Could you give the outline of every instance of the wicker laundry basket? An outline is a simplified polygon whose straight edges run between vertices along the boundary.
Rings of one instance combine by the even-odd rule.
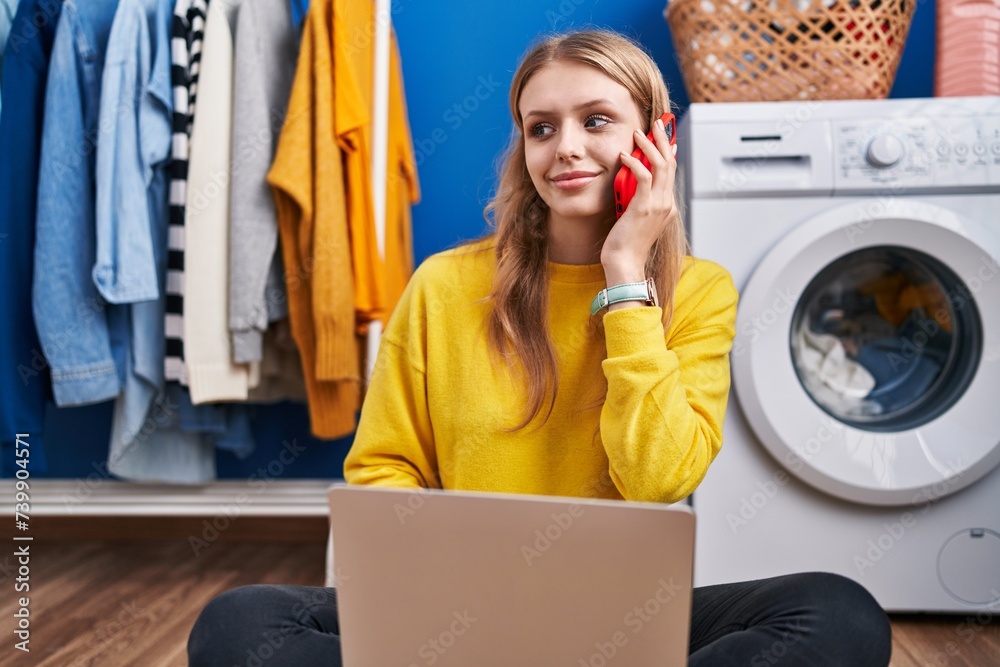
[[[671,31],[684,80],[692,102],[866,99],[887,97],[892,86],[914,10],[914,0],[671,0],[664,13]]]

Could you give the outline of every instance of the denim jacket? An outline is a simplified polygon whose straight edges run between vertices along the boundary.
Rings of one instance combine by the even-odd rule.
[[[153,234],[161,230],[166,205],[158,200],[152,207],[148,195],[151,187],[166,195],[165,167],[170,155],[172,99],[170,84],[170,43],[169,28],[172,15],[170,0],[120,0],[108,44],[103,76],[97,148],[96,255],[93,276],[96,287],[109,303],[123,304],[155,300],[159,295]]]
[[[95,256],[94,200],[95,156],[104,54],[118,0],[65,0],[56,30],[48,78],[39,175],[33,299],[34,318],[43,350],[50,366],[55,400],[59,406],[80,405],[108,400],[119,393],[122,380],[117,371],[112,349],[115,344],[121,354],[122,340],[113,340],[108,323],[107,305],[91,279]]]
[[[51,393],[49,374],[33,322],[30,286],[34,270],[33,255],[35,231],[37,179],[48,64],[62,0],[21,0],[6,44],[2,88],[10,103],[0,111],[0,304],[4,326],[0,326],[0,441],[6,446],[14,441],[16,432],[32,434],[32,472],[42,472],[42,437],[47,399]],[[0,467],[6,473],[14,463],[13,453],[5,449]]]

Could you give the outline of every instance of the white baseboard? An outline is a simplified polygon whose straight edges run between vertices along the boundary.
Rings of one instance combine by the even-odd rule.
[[[328,516],[327,490],[335,480],[222,480],[203,485],[176,485],[123,482],[92,475],[93,479],[83,478],[72,480],[29,480],[28,516],[231,516]],[[15,480],[0,480],[0,515],[12,516],[15,512]]]

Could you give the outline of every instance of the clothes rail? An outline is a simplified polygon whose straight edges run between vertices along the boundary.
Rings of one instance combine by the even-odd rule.
[[[375,40],[372,123],[373,129],[371,176],[377,240],[380,258],[385,259],[385,240],[388,134],[389,82],[389,65],[391,26],[390,0],[375,0]],[[373,371],[382,331],[382,322],[376,318],[368,327],[365,379],[366,385]]]

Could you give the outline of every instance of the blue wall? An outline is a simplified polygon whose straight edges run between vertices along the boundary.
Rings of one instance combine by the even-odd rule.
[[[673,99],[683,111],[689,102],[675,59],[669,31],[662,16],[663,0],[548,0],[509,0],[497,3],[392,0],[393,16],[402,58],[410,119],[424,198],[414,210],[414,249],[417,262],[461,240],[484,234],[483,208],[493,185],[494,158],[505,146],[511,127],[507,109],[508,87],[518,58],[538,35],[556,30],[588,26],[617,29],[639,40],[654,56],[665,76]],[[307,451],[283,469],[282,478],[338,478],[351,439],[323,443],[310,437],[304,405],[258,407],[254,424],[258,447],[253,456],[241,462],[226,452],[217,457],[220,478],[246,478],[267,468],[286,441],[293,440]],[[83,408],[49,410],[45,435],[48,472],[37,471],[39,451],[33,451],[36,477],[76,478],[103,471],[110,434],[111,403]],[[925,97],[933,95],[934,3],[920,0],[891,97]]]

